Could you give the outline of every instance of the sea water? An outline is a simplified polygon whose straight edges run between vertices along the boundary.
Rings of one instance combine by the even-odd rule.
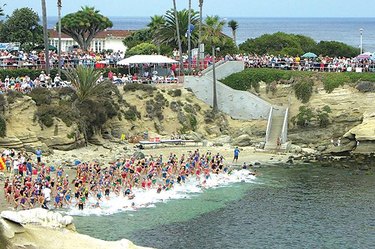
[[[355,47],[359,49],[360,43],[360,29],[363,28],[363,50],[369,52],[375,52],[375,18],[269,18],[221,17],[228,21],[232,19],[237,21],[239,25],[237,32],[237,42],[241,43],[245,41],[249,38],[255,38],[265,34],[269,34],[277,32],[281,32],[305,35],[310,37],[317,41],[337,41],[345,43]],[[109,17],[113,23],[113,29],[139,30],[146,27],[150,21],[150,17]],[[52,28],[56,26],[57,21],[57,17],[49,17],[48,22],[48,27]],[[232,38],[231,29],[225,25],[223,32]]]
[[[246,173],[229,181],[224,177],[211,186],[203,189],[194,189],[189,193],[183,193],[191,187],[185,186],[185,190],[177,191],[173,198],[157,202],[152,206],[131,211],[125,210],[108,215],[105,213],[87,216],[78,215],[74,217],[77,230],[82,233],[105,240],[116,240],[127,238],[139,245],[160,248],[338,248],[375,248],[375,218],[374,214],[375,192],[375,175],[371,173],[346,169],[326,168],[309,165],[290,166],[286,165],[258,168],[259,176],[248,178]],[[223,180],[224,185],[218,183]]]

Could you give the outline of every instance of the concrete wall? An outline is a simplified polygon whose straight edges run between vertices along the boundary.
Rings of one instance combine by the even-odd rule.
[[[244,91],[235,90],[225,85],[219,81],[217,81],[217,90],[218,106],[219,110],[227,114],[236,119],[248,120],[255,119],[267,119],[270,110],[271,104],[251,93]],[[187,76],[185,79],[184,88],[191,88],[195,95],[204,102],[212,106],[213,100],[213,79],[206,75],[201,77]]]
[[[219,62],[218,61],[219,65],[216,68],[216,78],[220,80],[234,73],[240,72],[244,70],[244,62],[242,61],[227,61],[223,63]],[[208,68],[207,73],[203,74],[210,77],[213,77],[212,70],[212,66]]]

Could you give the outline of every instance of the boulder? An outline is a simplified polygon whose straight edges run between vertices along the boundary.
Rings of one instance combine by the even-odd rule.
[[[143,153],[139,151],[138,151],[134,153],[133,156],[134,157],[138,160],[140,159],[144,159],[145,157],[144,153]]]
[[[203,136],[199,133],[193,131],[189,131],[188,133],[184,135],[184,138],[187,140],[202,141]]]
[[[9,239],[13,238],[16,235],[14,234],[24,233],[25,231],[24,227],[18,223],[12,222],[12,221],[0,218],[0,226],[4,227],[3,228],[5,237]]]
[[[291,144],[290,147],[289,152],[294,154],[298,154],[302,152],[302,150],[301,146],[295,145],[296,144]]]
[[[223,135],[215,139],[213,139],[214,144],[215,143],[226,144],[228,144],[232,142],[232,138],[228,135]]]
[[[349,138],[351,138],[355,136],[356,139],[360,141],[374,141],[375,139],[375,112],[365,112],[363,115],[363,122],[350,130],[344,135],[344,137]]]
[[[73,218],[70,216],[63,216],[59,213],[50,211],[40,208],[34,208],[36,209],[25,210],[16,212],[14,211],[5,211],[1,212],[1,218],[20,224],[28,224],[30,223],[40,225],[45,227],[49,227],[62,228],[68,225],[73,223]]]
[[[321,152],[326,150],[327,148],[327,146],[323,145],[319,146],[315,149],[320,152]]]
[[[249,146],[253,143],[252,142],[250,136],[248,134],[244,134],[234,139],[233,140],[232,144],[236,146],[242,146],[240,147]]]

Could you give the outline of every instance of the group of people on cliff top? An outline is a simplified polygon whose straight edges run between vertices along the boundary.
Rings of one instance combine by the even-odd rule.
[[[109,65],[114,65],[120,60],[124,58],[125,54],[120,51],[109,52],[95,53],[91,51],[73,50],[74,51],[64,52],[61,55],[61,59],[60,64],[65,67],[74,67],[78,65],[94,66],[96,62],[104,62]],[[0,55],[3,67],[10,67],[8,68],[21,67],[35,69],[43,69],[45,66],[44,51],[33,51],[29,52],[21,51],[14,51],[10,52],[6,51],[0,51]],[[57,68],[59,60],[58,53],[54,51],[50,50],[49,53],[49,63],[51,67]]]
[[[321,56],[314,58],[303,58],[299,56],[291,56],[271,55],[265,54],[267,55],[246,55],[233,57],[229,56],[226,60],[240,60],[244,61],[247,68],[269,68],[289,70],[308,71],[333,72],[343,72],[354,71],[358,68],[361,68],[365,72],[374,71],[375,67],[375,61],[370,59],[359,59],[356,57],[352,58],[340,57],[321,57]]]
[[[100,208],[102,202],[109,199],[111,195],[122,196],[130,200],[134,198],[133,188],[142,189],[146,191],[153,191],[157,194],[171,189],[177,184],[182,184],[189,178],[196,178],[204,185],[211,174],[229,173],[229,168],[225,164],[223,155],[208,152],[203,153],[196,149],[178,157],[172,153],[166,159],[162,155],[155,157],[151,156],[141,159],[133,157],[119,159],[107,165],[103,165],[96,161],[79,163],[76,167],[75,177],[69,176],[61,165],[56,168],[48,166],[41,161],[41,152],[36,152],[38,158],[36,163],[24,152],[3,153],[7,161],[14,157],[18,167],[14,169],[13,174],[5,179],[4,195],[8,203],[14,205],[15,209],[19,208],[26,209],[40,206],[44,208],[58,208],[75,206],[81,210],[88,206]],[[239,152],[237,147],[234,154],[237,162]],[[94,204],[87,201],[90,196],[95,200]],[[22,169],[24,164],[26,170]]]

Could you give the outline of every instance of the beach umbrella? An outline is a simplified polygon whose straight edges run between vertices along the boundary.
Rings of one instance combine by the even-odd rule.
[[[304,58],[315,58],[318,56],[316,54],[311,52],[308,52],[303,55],[301,56]]]

